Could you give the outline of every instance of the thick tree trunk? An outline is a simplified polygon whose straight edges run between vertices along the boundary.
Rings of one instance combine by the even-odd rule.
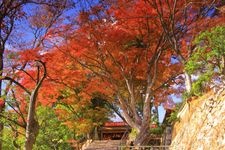
[[[34,119],[27,124],[26,135],[25,150],[32,150],[33,148],[34,143],[35,145],[36,138],[38,134],[39,128],[38,122]]]
[[[134,145],[147,145],[149,141],[148,140],[149,135],[150,135],[149,131],[149,127],[151,115],[151,111],[150,113],[151,108],[150,95],[148,94],[146,94],[144,107],[143,112],[143,118],[142,122],[141,127],[137,130],[138,132],[137,136],[134,142]]]
[[[142,122],[141,127],[137,136],[134,142],[135,145],[144,145],[148,144],[149,140],[148,142],[149,132],[149,126],[151,119],[150,121],[151,115],[151,102],[150,93],[151,91],[149,87],[146,92],[144,103],[143,114],[143,118]]]
[[[138,134],[134,142],[134,145],[147,145],[149,143],[149,139],[148,141],[150,135],[149,130],[149,124],[146,124],[146,125],[142,127],[142,128]]]
[[[133,120],[129,114],[128,106],[127,106],[125,102],[121,97],[118,93],[118,96],[119,104],[121,111],[122,109],[122,115],[126,121],[131,127],[135,129],[139,132],[141,127],[139,123],[134,121],[136,120],[135,119]]]

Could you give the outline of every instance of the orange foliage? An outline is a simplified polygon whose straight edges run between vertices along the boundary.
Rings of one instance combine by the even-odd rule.
[[[70,107],[60,107],[56,109],[56,113],[59,117],[59,119],[66,120],[65,124],[72,128],[74,127],[73,122],[74,120],[83,125],[80,128],[85,131],[85,123],[90,123],[88,119],[81,116],[73,120],[67,119],[73,112],[71,111],[82,109],[89,105],[92,97],[102,97],[109,101],[118,103],[116,96],[120,95],[124,100],[129,112],[133,112],[128,109],[137,110],[138,105],[145,102],[143,97],[150,94],[156,106],[166,102],[172,103],[170,94],[180,94],[183,89],[179,85],[183,84],[183,78],[179,75],[183,73],[183,65],[179,62],[172,62],[171,57],[180,55],[186,60],[189,56],[190,49],[192,49],[191,40],[196,33],[205,28],[207,23],[199,26],[201,20],[210,21],[210,19],[202,18],[196,21],[192,20],[195,16],[201,5],[195,5],[189,7],[189,1],[178,1],[172,17],[171,15],[170,4],[172,7],[173,1],[167,1],[170,5],[166,3],[161,3],[158,0],[148,1],[139,0],[135,1],[119,0],[110,2],[109,7],[105,8],[100,4],[93,7],[89,10],[81,12],[76,19],[78,27],[74,30],[70,25],[62,25],[62,29],[51,29],[47,36],[50,41],[59,38],[61,43],[48,51],[42,56],[39,49],[26,50],[20,53],[21,62],[28,62],[31,60],[41,59],[46,62],[48,77],[41,88],[38,99],[38,105],[45,105],[62,104]],[[31,89],[36,84],[30,76],[24,76],[24,72],[17,72],[17,77],[27,89]],[[21,89],[17,89],[17,94],[18,100],[21,104],[21,110],[26,111],[27,100],[24,95],[20,95]],[[37,77],[35,64],[29,64],[30,67],[27,72],[36,80]],[[184,12],[186,8],[190,13],[187,19],[184,16]],[[182,30],[178,25],[187,26],[187,31]],[[63,29],[71,34],[67,37],[62,31]],[[179,53],[175,50],[175,46],[179,46]],[[47,18],[40,17],[44,23]],[[174,40],[168,40],[174,36]],[[144,93],[149,89],[150,93]],[[34,19],[33,23],[36,24]],[[175,40],[178,44],[174,43]]]
[[[157,63],[157,68],[149,67],[156,56],[160,47],[167,46],[159,39],[162,38],[163,28],[159,25],[160,23],[159,18],[155,17],[157,13],[155,8],[143,1],[128,1],[120,0],[116,3],[112,3],[109,9],[105,10],[99,5],[95,6],[89,11],[83,11],[76,20],[80,25],[77,30],[73,31],[73,35],[67,37],[66,41],[54,49],[49,53],[44,56],[47,62],[48,74],[49,78],[40,95],[42,103],[45,101],[53,102],[55,101],[50,98],[55,99],[60,96],[59,92],[67,88],[72,89],[76,88],[80,89],[78,96],[87,100],[96,94],[100,94],[101,95],[109,100],[114,100],[114,97],[118,92],[123,94],[129,100],[129,93],[126,81],[131,82],[136,96],[136,105],[141,97],[140,90],[145,90],[147,85],[147,80],[152,79],[156,69],[157,76],[152,88],[153,91],[159,88],[172,77],[181,73],[182,67],[178,64],[171,64],[171,58],[173,54],[172,50],[168,49],[164,49]],[[64,98],[64,102],[71,105],[76,97]],[[161,103],[167,99],[156,99]],[[104,14],[102,19],[100,13]],[[167,94],[164,98],[168,96]]]

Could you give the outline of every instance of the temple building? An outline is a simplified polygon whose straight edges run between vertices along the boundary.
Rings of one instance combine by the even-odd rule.
[[[98,129],[98,134],[99,140],[120,140],[124,137],[127,137],[129,133],[131,130],[131,129],[128,125],[127,123],[123,122],[106,122],[105,124]]]
[[[128,138],[129,133],[131,132],[131,128],[127,123],[123,122],[106,122],[106,123],[97,129],[95,138],[93,139],[98,140],[125,140],[125,142]],[[171,139],[171,126],[166,126],[164,132],[160,134],[156,134],[154,133],[150,134],[150,135],[147,140],[148,140],[149,145],[153,145],[157,146],[162,145],[170,145]],[[151,129],[158,129],[158,125],[157,124],[153,122],[150,126]],[[167,111],[168,115],[172,112],[168,111]]]

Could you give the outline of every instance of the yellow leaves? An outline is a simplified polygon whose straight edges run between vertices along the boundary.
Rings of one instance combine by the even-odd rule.
[[[104,119],[105,119],[107,112],[104,108],[92,109],[91,108],[87,109],[88,107],[87,103],[85,106],[80,106],[80,104],[76,104],[78,105],[70,105],[73,107],[74,111],[74,112],[69,110],[71,109],[63,108],[57,108],[55,111],[60,120],[61,120],[65,123],[62,124],[64,124],[75,131],[76,135],[81,135],[89,133],[93,130],[93,128],[101,124]]]
[[[75,122],[73,122],[74,126],[73,126],[77,134],[80,135],[90,133],[93,129],[94,127],[92,121],[89,119],[80,119],[79,121]]]

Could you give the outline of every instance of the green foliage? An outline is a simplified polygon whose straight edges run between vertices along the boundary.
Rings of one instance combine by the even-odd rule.
[[[197,80],[193,82],[192,90],[191,95],[194,95],[199,96],[203,92],[206,85],[216,74],[224,74],[225,72],[225,26],[220,26],[210,29],[212,30],[205,31],[201,33],[195,38],[194,43],[197,46],[196,49],[188,61],[185,66],[185,70],[190,74],[193,74],[198,76]]]
[[[72,139],[73,133],[64,125],[59,121],[52,108],[39,106],[37,110],[37,114],[40,126],[40,128],[38,136],[35,143],[34,150],[39,150],[56,149],[61,150],[68,149],[66,150],[72,149],[68,143],[68,140]]]
[[[175,122],[180,120],[181,119],[177,116],[181,106],[182,106],[183,103],[177,103],[174,111],[172,112],[168,118],[166,118],[167,123],[169,124],[173,124]]]
[[[182,95],[182,100],[185,101],[189,98],[193,96],[192,92],[189,92],[185,91]]]
[[[204,84],[205,84],[209,81],[210,81],[211,78],[213,74],[211,73],[213,72],[208,72],[204,74],[203,74],[200,76],[199,76],[198,80],[195,81],[192,86],[192,91],[193,95],[200,96],[201,96],[202,93],[204,88]]]
[[[160,126],[156,127],[158,128],[151,128],[150,131],[151,134],[161,135],[163,132],[163,128]]]
[[[168,123],[171,124],[177,121],[179,121],[179,118],[177,117],[178,111],[174,111],[176,112],[172,112],[170,116],[170,117],[167,118]]]
[[[2,149],[7,150],[15,150],[16,149],[13,144],[13,140],[12,136],[13,138],[13,133],[9,128],[5,127],[3,131],[3,137],[0,139],[3,141],[3,145]]]
[[[74,135],[76,139],[79,139],[86,136],[86,135],[91,133],[94,129],[94,128],[99,126],[103,124],[104,122],[108,121],[108,110],[105,108],[104,108],[97,106],[93,106],[92,104],[80,106],[79,104],[74,104],[70,106],[65,104],[63,105],[57,105],[56,110],[57,108],[57,113],[60,118],[69,128],[75,132]]]
[[[4,127],[3,132],[1,139],[3,146],[2,144],[2,149],[5,150],[15,150],[22,149],[24,147],[25,141],[25,137],[22,133],[21,135],[21,131],[23,131],[23,129],[22,129],[12,125],[11,126],[7,125],[7,121]],[[13,127],[13,131],[12,129]]]

